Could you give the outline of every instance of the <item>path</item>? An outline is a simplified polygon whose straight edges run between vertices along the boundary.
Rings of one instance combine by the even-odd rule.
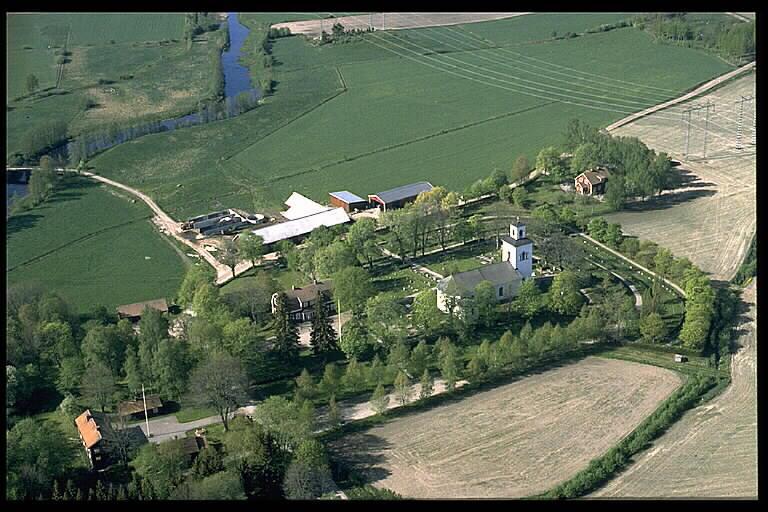
[[[617,278],[624,284],[629,287],[635,298],[635,308],[640,309],[643,303],[642,296],[634,285],[615,272],[612,271],[600,264],[593,260],[587,258],[591,263],[607,271],[611,274]]]
[[[640,118],[648,115],[668,107],[685,101],[701,94],[711,89],[732,78],[755,68],[756,64],[754,61],[716,78],[706,83],[692,91],[684,95],[641,111],[630,115],[613,123],[605,128],[605,132],[609,132]]]
[[[280,23],[271,26],[275,28],[289,28],[292,34],[299,34],[309,36],[320,36],[321,30],[331,34],[334,23],[341,23],[348,30],[360,29],[365,30],[372,26],[375,30],[393,30],[452,25],[489,21],[526,15],[531,13],[492,13],[488,12],[478,13],[463,12],[459,13],[402,13],[374,13],[358,15]]]
[[[648,269],[609,247],[599,242],[583,232],[575,233],[607,251],[645,272],[660,279],[684,298],[686,297],[685,291],[677,285],[663,277]]]
[[[742,293],[742,299],[750,306],[744,322],[738,328],[740,349],[732,356],[731,368],[732,382],[721,395],[687,412],[646,450],[634,457],[634,462],[624,471],[589,497],[634,498],[648,497],[657,498],[720,498],[758,498],[757,373],[757,320],[756,279]]]

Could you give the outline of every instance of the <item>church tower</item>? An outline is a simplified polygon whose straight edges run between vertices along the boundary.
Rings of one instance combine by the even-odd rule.
[[[518,216],[516,221],[510,224],[510,235],[501,237],[502,245],[502,261],[508,262],[526,279],[532,277],[532,264],[533,242],[526,238],[526,225],[520,221]]]

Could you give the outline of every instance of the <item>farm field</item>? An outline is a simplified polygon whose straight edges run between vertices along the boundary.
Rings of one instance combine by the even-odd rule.
[[[510,498],[530,496],[547,490],[586,466],[591,459],[603,453],[641,422],[657,405],[681,384],[680,377],[674,372],[656,367],[623,361],[590,357],[581,361],[485,391],[450,404],[389,421],[364,432],[350,434],[331,443],[331,448],[338,457],[356,468],[376,486],[389,488],[408,498]]]
[[[111,309],[116,305],[172,296],[180,284],[186,268],[186,257],[179,254],[170,241],[163,239],[150,222],[151,211],[142,203],[131,203],[126,196],[82,178],[75,178],[73,183],[55,194],[53,198],[43,205],[11,217],[7,221],[6,253],[7,257],[6,277],[9,286],[19,282],[33,282],[59,294],[82,311],[101,305]]]
[[[654,44],[648,35],[634,29],[623,29],[562,40],[545,40],[560,23],[569,29],[582,31],[622,16],[578,14],[572,15],[535,15],[478,24],[368,34],[361,41],[316,47],[295,37],[277,39],[274,44],[276,92],[261,109],[225,123],[152,136],[111,150],[93,160],[98,172],[141,188],[174,214],[192,215],[208,211],[218,202],[256,210],[277,206],[294,190],[324,201],[328,191],[344,189],[363,194],[403,184],[414,176],[459,190],[496,168],[508,169],[520,153],[533,158],[542,146],[558,142],[567,121],[575,116],[595,125],[605,125],[629,112],[659,102],[731,68],[703,52]],[[494,34],[517,33],[519,28],[524,35],[501,42],[511,47],[494,48],[463,32],[489,30],[486,40]],[[629,47],[637,58],[629,64],[624,55]],[[210,179],[217,179],[217,189],[211,190]],[[610,79],[634,83],[610,84]]]
[[[13,14],[9,16],[8,58],[10,70],[7,97],[11,105],[6,117],[8,154],[16,152],[25,133],[44,120],[61,120],[67,123],[72,134],[149,114],[180,113],[196,108],[197,100],[210,94],[210,49],[212,45],[209,33],[198,36],[189,51],[181,41],[184,20],[182,13],[159,13],[143,14],[97,13],[64,14],[43,13],[39,14]],[[65,43],[70,55],[65,65],[58,89],[27,97],[26,78],[31,73],[38,77],[41,90],[54,87],[56,83],[57,67],[55,54]],[[86,110],[83,105],[90,98],[96,106]],[[99,80],[112,82],[108,85],[99,85]]]
[[[669,249],[677,256],[685,256],[717,280],[728,280],[733,277],[745,254],[756,228],[756,163],[755,146],[750,145],[756,102],[746,102],[743,117],[743,151],[735,150],[736,128],[742,94],[755,96],[755,75],[752,73],[729,83],[696,100],[694,104],[703,104],[708,100],[715,104],[715,112],[711,113],[709,138],[707,142],[707,158],[703,159],[703,110],[692,116],[692,123],[698,123],[698,128],[691,127],[688,157],[684,156],[687,129],[680,122],[680,109],[674,109],[674,116],[664,110],[618,128],[613,134],[621,136],[636,136],[651,148],[669,153],[672,157],[681,161],[680,169],[683,176],[683,185],[644,205],[606,216],[609,221],[620,223],[625,233],[652,240]]]
[[[756,498],[758,493],[757,426],[757,341],[756,280],[743,291],[742,299],[750,305],[745,321],[739,328],[741,334],[737,341],[741,348],[732,358],[732,383],[721,395],[701,406],[689,411],[645,451],[639,454],[627,470],[589,497],[638,498],[642,497],[667,498],[713,498],[717,497],[740,498]]]

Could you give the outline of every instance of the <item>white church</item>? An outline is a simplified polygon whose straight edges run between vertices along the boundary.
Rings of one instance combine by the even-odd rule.
[[[533,277],[532,264],[533,242],[526,237],[526,225],[518,220],[510,225],[510,235],[501,237],[502,249],[502,262],[485,266],[465,272],[454,274],[443,279],[437,284],[437,304],[439,309],[444,312],[449,313],[452,306],[460,316],[465,316],[467,307],[471,302],[466,299],[473,299],[476,286],[483,281],[489,281],[494,285],[496,298],[498,302],[510,299],[516,296],[523,280]]]

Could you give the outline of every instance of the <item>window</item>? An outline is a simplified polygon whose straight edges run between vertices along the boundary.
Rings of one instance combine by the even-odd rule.
[[[520,261],[524,261],[528,259],[528,257],[527,252],[523,251],[520,254]]]
[[[503,286],[500,286],[498,290],[499,297],[503,297]]]

